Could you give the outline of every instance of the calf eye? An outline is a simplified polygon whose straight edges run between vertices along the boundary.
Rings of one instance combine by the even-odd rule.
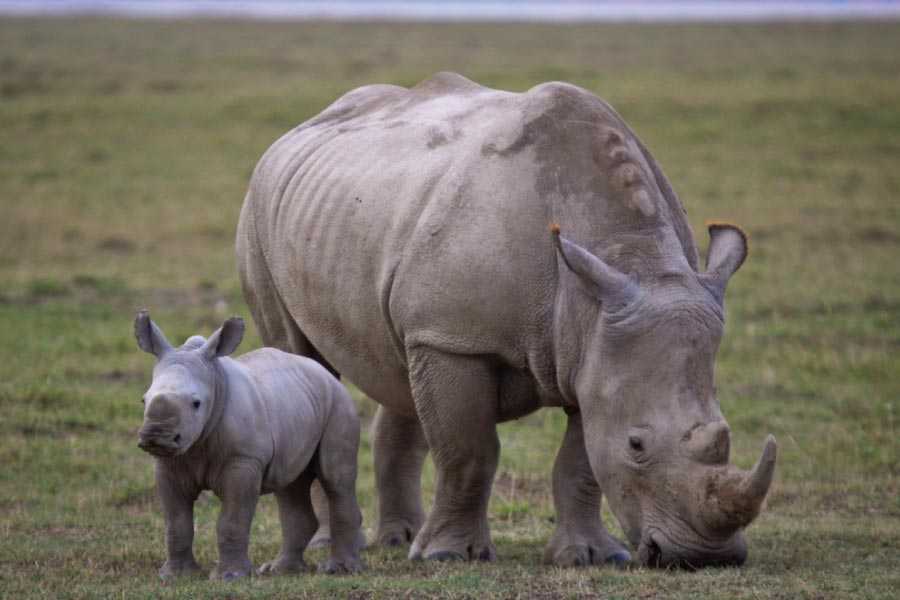
[[[629,445],[632,450],[636,452],[641,452],[645,449],[642,441],[639,437],[633,435],[629,437]]]
[[[201,403],[199,400],[195,400],[192,404],[194,409],[199,409]]]

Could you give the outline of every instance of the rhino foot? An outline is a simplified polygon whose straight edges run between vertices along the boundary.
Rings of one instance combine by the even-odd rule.
[[[330,528],[326,527],[320,527],[315,534],[312,539],[307,545],[307,549],[328,548],[331,544]]]
[[[562,567],[582,567],[608,564],[618,567],[625,567],[631,560],[631,555],[625,550],[616,550],[611,553],[593,545],[570,545],[555,553],[549,560],[545,558],[546,563]]]
[[[252,564],[247,560],[245,564],[237,565],[231,565],[225,566],[219,565],[210,573],[209,580],[231,581],[245,577],[249,577],[253,572]]]
[[[406,545],[411,543],[415,537],[416,531],[410,526],[404,523],[393,526],[380,527],[376,538],[378,546],[397,547]]]
[[[597,536],[593,539],[578,539],[555,537],[548,545],[545,550],[543,559],[545,564],[550,564],[563,567],[581,567],[605,565],[610,565],[620,568],[627,566],[631,560],[631,556],[622,543],[610,535],[606,534]]]
[[[295,574],[308,572],[309,568],[302,557],[295,559],[291,559],[280,555],[275,559],[265,563],[258,569],[256,573],[261,576],[272,575]]]
[[[188,561],[178,562],[167,560],[159,570],[158,574],[161,580],[166,581],[183,576],[189,576],[199,574],[202,570],[199,564],[192,558]]]
[[[306,549],[310,549],[327,548],[331,546],[332,541],[330,532],[330,528],[320,528],[306,547]],[[356,545],[359,550],[361,550],[367,547],[367,541],[365,535],[361,529],[357,533]]]
[[[364,565],[359,557],[355,556],[342,559],[338,559],[331,557],[318,565],[318,572],[332,575],[341,574],[351,574],[360,572],[364,569]]]
[[[428,542],[424,549],[423,549],[417,537],[410,549],[409,557],[412,561],[421,559],[438,561],[463,560],[472,561],[477,560],[481,561],[492,562],[496,560],[496,550],[490,540],[479,540],[462,547],[455,538],[452,543],[442,542],[441,537],[435,537]]]

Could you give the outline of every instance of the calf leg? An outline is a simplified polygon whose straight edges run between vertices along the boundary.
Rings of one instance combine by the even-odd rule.
[[[436,489],[432,510],[412,544],[409,555],[413,559],[466,559],[495,560],[496,553],[490,537],[487,519],[487,507],[499,453],[499,441],[496,431],[497,381],[490,364],[480,357],[453,355],[426,348],[416,348],[409,351],[411,385],[417,412],[436,467]]]
[[[219,554],[219,562],[217,568],[210,575],[211,579],[231,580],[252,574],[252,566],[248,553],[250,528],[261,488],[262,472],[261,465],[254,461],[242,460],[229,463],[223,470],[215,490],[222,502],[222,507],[217,524],[217,535]]]
[[[194,530],[193,507],[197,494],[187,494],[172,477],[169,471],[157,462],[156,473],[157,488],[163,510],[166,526],[165,537],[167,549],[167,559],[159,571],[159,576],[165,580],[181,575],[200,571],[200,567],[195,559],[192,549]]]
[[[428,448],[420,423],[416,416],[405,416],[379,406],[373,426],[373,448],[379,519],[376,539],[378,544],[394,546],[410,543],[418,532],[424,520],[421,496],[421,471]]]
[[[611,536],[605,528],[600,517],[602,493],[595,479],[589,463],[584,443],[582,422],[580,413],[569,414],[567,429],[553,468],[553,494],[557,515],[557,528],[544,552],[544,562],[561,566],[586,566],[607,563],[621,564],[630,561],[630,556],[621,542]]]
[[[303,555],[318,526],[310,498],[310,489],[313,478],[312,470],[307,470],[291,485],[275,494],[278,505],[283,538],[281,551],[274,560],[266,563],[259,568],[258,574],[273,574],[296,573],[307,570]]]

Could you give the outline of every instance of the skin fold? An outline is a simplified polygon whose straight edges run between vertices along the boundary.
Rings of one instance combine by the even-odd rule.
[[[693,567],[743,563],[747,552],[741,532],[757,514],[774,470],[775,442],[770,439],[756,469],[746,474],[727,465],[731,433],[720,411],[713,380],[715,357],[724,329],[724,288],[747,255],[746,237],[737,226],[713,223],[704,270],[681,204],[655,160],[616,112],[590,92],[562,82],[546,83],[520,94],[488,89],[454,73],[440,73],[411,88],[376,84],[350,91],[318,115],[285,134],[266,151],[255,169],[240,217],[236,245],[244,295],[266,345],[313,358],[352,381],[379,404],[373,435],[379,519],[376,542],[410,545],[410,558],[492,560],[495,556],[487,519],[487,506],[500,448],[495,425],[548,406],[564,409],[570,421],[552,472],[557,527],[544,552],[546,562],[566,566],[624,562],[632,559],[623,542],[609,535],[598,515],[604,494],[642,564]],[[436,498],[427,517],[422,507],[419,481],[423,458],[430,451],[436,467]]]
[[[259,494],[274,493],[278,503],[283,539],[280,555],[260,567],[258,574],[292,573],[307,570],[302,555],[318,526],[309,494],[313,481],[319,481],[330,510],[331,555],[318,569],[328,573],[357,572],[363,567],[359,557],[361,517],[355,494],[359,423],[354,404],[343,386],[316,361],[265,347],[233,359],[228,357],[240,343],[244,329],[243,321],[233,317],[207,339],[195,335],[174,349],[146,312],[140,312],[135,321],[135,334],[140,348],[158,357],[151,384],[144,396],[145,413],[138,446],[156,457],[156,483],[166,522],[167,559],[159,573],[163,579],[201,570],[193,555],[193,505],[202,490],[212,490],[223,503],[217,526],[219,561],[210,578],[228,580],[251,575],[252,567],[248,554],[250,528]]]

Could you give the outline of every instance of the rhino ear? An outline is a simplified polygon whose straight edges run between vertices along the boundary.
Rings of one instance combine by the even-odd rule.
[[[567,267],[592,289],[594,290],[605,311],[610,312],[623,308],[636,298],[639,293],[639,286],[625,274],[608,265],[602,260],[577,244],[568,240],[560,235],[559,225],[553,224],[550,229],[557,249],[562,257]]]
[[[161,330],[150,318],[148,311],[142,310],[135,316],[134,327],[134,331],[138,346],[146,352],[153,354],[159,358],[173,348],[165,337]]]
[[[225,356],[229,355],[234,352],[242,340],[245,328],[243,319],[239,317],[231,317],[215,332],[210,336],[200,350],[209,358]]]
[[[743,263],[748,253],[748,246],[747,237],[742,229],[732,224],[717,222],[708,222],[710,241],[707,255],[706,272],[700,276],[701,283],[714,295],[720,305],[724,305],[725,289],[730,278],[739,268]]]

